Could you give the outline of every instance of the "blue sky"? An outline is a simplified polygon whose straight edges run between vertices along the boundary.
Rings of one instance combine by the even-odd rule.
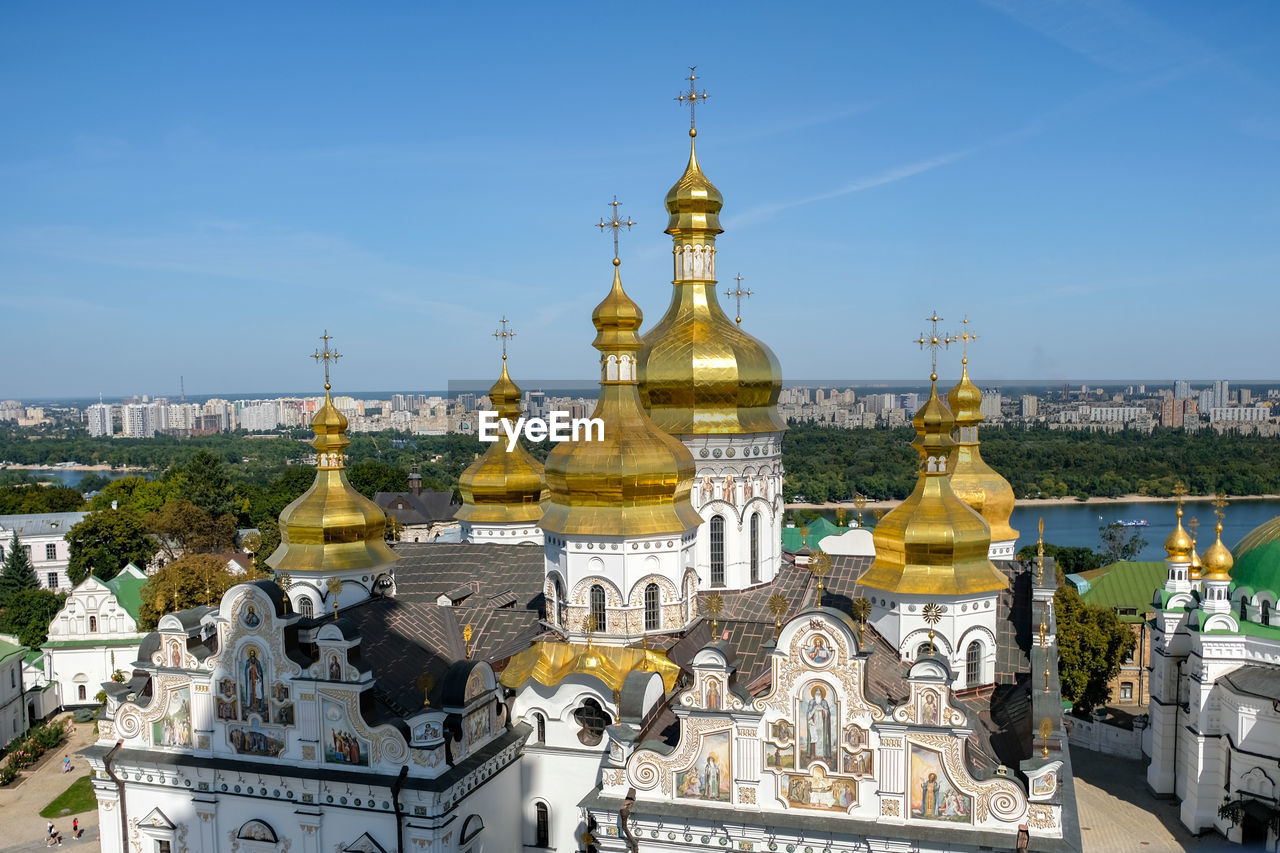
[[[673,102],[692,63],[711,97],[699,117],[699,161],[726,198],[717,267],[757,292],[744,307],[744,326],[775,348],[788,378],[867,379],[925,376],[929,361],[910,343],[935,308],[953,329],[966,312],[980,336],[970,359],[976,379],[1274,378],[1280,214],[1280,5],[1270,2],[948,2],[791,4],[171,4],[5,4],[0,20],[0,286],[2,397],[176,392],[181,374],[190,393],[305,389],[321,383],[309,353],[326,326],[346,355],[334,378],[336,388],[425,389],[497,372],[493,330],[504,312],[514,321],[514,377],[594,377],[590,312],[611,282],[611,245],[593,226],[615,193],[639,226],[623,238],[623,283],[654,324],[670,300],[669,245],[661,200],[687,161],[687,113]],[[955,376],[958,353],[939,372]]]

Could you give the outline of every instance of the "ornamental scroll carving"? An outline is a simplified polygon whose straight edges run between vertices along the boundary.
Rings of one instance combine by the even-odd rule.
[[[637,750],[628,761],[627,780],[639,790],[652,790],[659,787],[664,795],[671,795],[673,786],[673,772],[687,769],[699,753],[703,735],[716,731],[731,731],[731,721],[727,718],[687,718],[682,721],[680,744],[676,751],[664,756],[650,750]]]
[[[405,763],[409,757],[409,746],[399,731],[390,725],[379,726],[375,729],[369,728],[360,713],[359,706],[359,694],[354,692],[332,693],[328,691],[319,691],[322,697],[341,706],[345,712],[347,720],[358,736],[366,738],[372,743],[371,762],[376,763],[383,761],[399,764]]]
[[[863,661],[855,657],[851,645],[843,627],[830,624],[826,619],[815,617],[802,629],[794,634],[789,644],[787,658],[773,658],[773,687],[770,692],[752,703],[753,710],[762,711],[771,710],[788,717],[792,711],[792,689],[797,681],[811,677],[818,672],[839,683],[843,690],[843,704],[849,716],[866,713],[875,721],[885,720],[884,709],[866,699],[863,688]]]
[[[989,817],[1002,822],[1015,822],[1027,813],[1028,804],[1024,793],[1017,783],[1008,779],[975,780],[966,770],[961,754],[961,739],[950,735],[928,734],[909,734],[909,742],[931,748],[941,754],[945,769],[953,785],[962,792],[973,797],[975,802],[975,817],[977,822],[986,822]]]

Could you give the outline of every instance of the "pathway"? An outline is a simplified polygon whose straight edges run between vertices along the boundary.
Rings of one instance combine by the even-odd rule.
[[[3,834],[3,853],[23,853],[45,849],[46,828],[49,820],[40,816],[39,811],[60,794],[75,780],[88,772],[88,766],[75,752],[94,742],[93,723],[71,724],[72,733],[68,741],[56,750],[49,751],[36,766],[22,771],[19,779],[0,790],[0,824]],[[97,839],[98,813],[94,810],[76,815],[54,818],[54,823],[64,834],[63,850],[96,851],[100,849]],[[70,838],[71,819],[77,817],[84,832],[79,841]],[[68,774],[62,771],[63,755],[71,755],[74,770]]]

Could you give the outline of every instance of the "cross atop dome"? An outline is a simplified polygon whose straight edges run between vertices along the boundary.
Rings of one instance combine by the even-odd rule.
[[[505,362],[507,358],[507,344],[508,340],[515,337],[516,333],[508,328],[508,320],[504,315],[501,320],[500,328],[493,333],[493,336],[500,341],[503,361]]]
[[[330,363],[335,364],[341,356],[335,348],[331,349],[329,343],[333,338],[327,334],[327,328],[321,338],[323,342],[323,349],[317,348],[315,352],[310,356],[316,360],[317,364],[323,362],[325,375],[325,390],[330,391]]]
[[[675,100],[682,106],[687,102],[690,110],[690,136],[696,136],[696,108],[704,104],[709,96],[705,90],[699,91],[696,87],[696,66],[689,66],[690,74],[688,78],[689,84],[689,90],[680,93]]]
[[[638,224],[628,216],[624,222],[619,217],[618,208],[621,203],[614,197],[610,204],[611,210],[608,221],[602,217],[597,225],[603,234],[606,228],[611,230],[614,248],[614,266],[620,265],[619,252],[619,234],[624,227],[629,231],[631,227]]]
[[[962,364],[967,365],[967,346],[969,342],[977,340],[978,334],[968,331],[967,327],[970,322],[966,315],[962,321],[962,331],[960,335],[953,337],[953,341],[957,340],[962,342]]]
[[[947,348],[958,339],[947,334],[939,334],[938,325],[943,319],[934,312],[931,317],[925,319],[932,324],[932,331],[927,337],[923,332],[915,342],[919,344],[922,350],[927,346],[931,351],[931,381],[937,381],[936,366],[938,349]]]
[[[736,323],[740,326],[742,321],[741,312],[741,302],[743,297],[749,297],[753,295],[753,291],[749,289],[743,290],[742,285],[743,277],[739,274],[734,277],[737,284],[737,289],[724,291],[726,296],[736,298]]]

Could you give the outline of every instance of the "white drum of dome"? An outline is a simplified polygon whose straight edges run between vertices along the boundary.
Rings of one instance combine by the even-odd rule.
[[[513,422],[508,419],[501,419],[494,410],[479,411],[478,435],[481,441],[493,443],[499,439],[499,431],[505,434],[508,440],[506,452],[512,452],[517,437],[523,433],[524,437],[531,442],[540,442],[548,439],[554,442],[575,441],[604,441],[604,421],[600,418],[574,418],[566,411],[551,411],[548,418],[532,417],[520,417]]]

